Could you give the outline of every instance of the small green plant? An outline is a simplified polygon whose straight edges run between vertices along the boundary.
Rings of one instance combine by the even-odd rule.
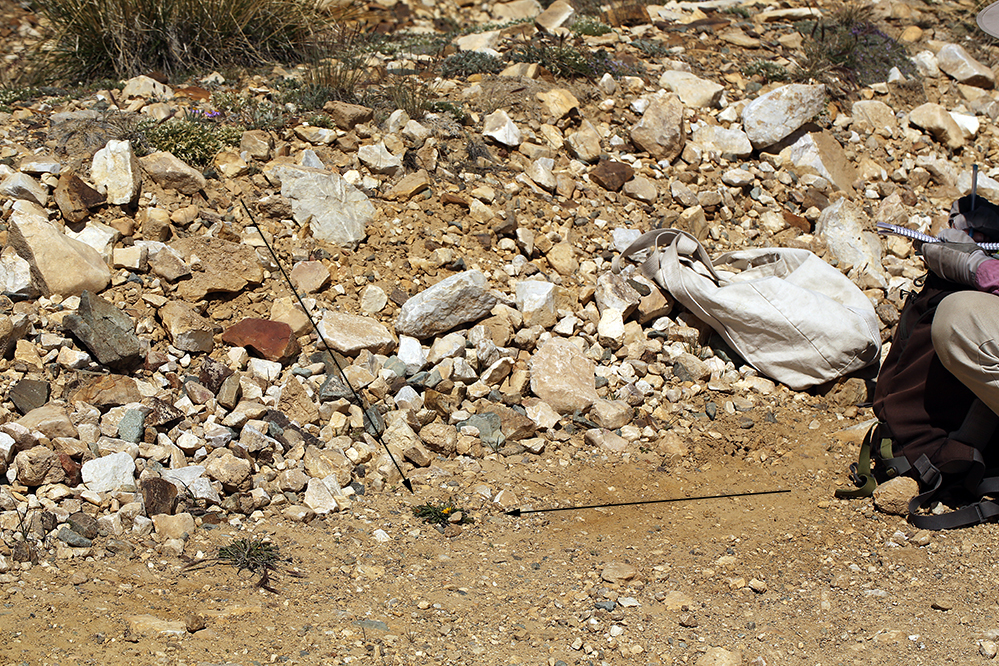
[[[835,77],[841,78],[846,87],[864,86],[886,81],[890,71],[894,66],[908,79],[917,73],[904,46],[878,28],[871,20],[872,15],[869,7],[853,4],[848,4],[833,14],[830,19],[797,24],[796,28],[806,38],[804,44],[805,58],[800,62],[796,77],[800,80],[814,80],[829,82]]]
[[[259,129],[278,129],[284,127],[287,123],[286,115],[278,104],[266,99],[260,99],[246,95],[231,93],[213,93],[212,100],[215,108],[222,113],[222,116],[227,123],[241,125],[248,130]]]
[[[472,518],[465,512],[454,504],[453,500],[443,501],[436,504],[428,503],[414,507],[413,510],[413,515],[418,518],[429,524],[445,525],[451,522],[452,517],[457,514],[461,514],[460,520],[456,521],[459,524],[468,524],[474,522]]]
[[[670,54],[670,47],[665,43],[658,40],[650,39],[639,39],[631,42],[631,45],[638,49],[647,56],[657,58],[664,57]]]
[[[234,540],[226,546],[220,548],[216,557],[194,562],[187,566],[186,570],[196,570],[219,564],[235,566],[238,574],[245,570],[251,573],[261,575],[256,584],[257,587],[273,593],[278,593],[271,585],[271,576],[279,572],[279,567],[290,560],[281,558],[278,546],[268,541],[258,540],[241,539]],[[303,577],[298,572],[286,570],[282,572],[295,577]]]
[[[473,74],[479,74],[496,73],[502,69],[502,61],[491,54],[473,51],[465,51],[448,56],[441,64],[440,69],[442,78],[466,77]]]
[[[5,112],[10,112],[13,104],[30,100],[39,96],[41,92],[37,87],[0,87],[0,111]]]
[[[767,60],[757,59],[742,68],[742,73],[745,77],[750,78],[758,76],[766,82],[776,82],[789,80],[790,76],[786,68],[774,62]]]
[[[225,147],[238,145],[243,131],[243,127],[189,119],[175,119],[161,124],[147,123],[138,129],[144,135],[145,143],[150,149],[166,151],[190,165],[201,168],[208,166],[213,158]]]
[[[399,75],[392,76],[373,93],[371,101],[374,107],[389,114],[397,109],[403,109],[411,119],[420,119],[429,111],[434,110],[431,98],[434,93],[432,85],[417,76]]]
[[[740,6],[733,6],[722,10],[722,12],[736,16],[742,19],[750,19],[752,15],[751,10],[747,7],[739,5]]]
[[[570,26],[570,31],[578,35],[589,36],[600,36],[608,33],[612,31],[612,27],[600,21],[596,16],[584,15],[576,19]]]
[[[509,54],[510,59],[514,62],[536,63],[544,67],[553,75],[558,78],[593,77],[595,73],[590,61],[583,52],[571,45],[563,43],[534,42],[518,46],[511,50]]]

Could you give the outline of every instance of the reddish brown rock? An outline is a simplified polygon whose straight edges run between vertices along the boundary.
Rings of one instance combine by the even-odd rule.
[[[55,200],[63,217],[67,222],[76,223],[84,220],[91,214],[89,210],[105,203],[106,197],[88,185],[72,172],[66,172],[61,175],[54,193]]]
[[[231,345],[244,347],[254,351],[265,359],[273,361],[284,362],[294,357],[299,352],[299,345],[290,326],[286,323],[254,318],[247,318],[225,330],[222,335],[222,340]]]
[[[620,190],[622,186],[634,176],[634,169],[627,164],[611,160],[602,160],[589,174],[590,180],[596,183],[605,189],[611,191],[616,191]]]
[[[140,487],[147,517],[151,517],[155,515],[164,514],[172,515],[177,502],[178,490],[174,484],[162,478],[157,477],[141,480]]]

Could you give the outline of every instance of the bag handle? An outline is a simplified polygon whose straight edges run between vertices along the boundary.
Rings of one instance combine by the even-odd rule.
[[[711,274],[716,282],[721,282],[721,279],[715,270],[712,261],[701,243],[691,234],[682,230],[672,228],[651,231],[644,234],[627,247],[612,263],[612,272],[617,273],[621,272],[621,261],[637,253],[650,248],[656,248],[642,266],[642,272],[651,277],[661,268],[661,262],[657,256],[663,247],[668,246],[675,248],[678,255],[684,255],[700,262]]]

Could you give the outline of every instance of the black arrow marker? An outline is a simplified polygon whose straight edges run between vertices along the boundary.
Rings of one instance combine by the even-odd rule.
[[[787,493],[791,490],[770,490],[765,491],[725,494],[694,497],[687,497],[640,501],[633,502],[615,503],[581,506],[575,506],[544,509],[523,510],[518,508],[505,512],[505,515],[518,517],[524,514],[604,508],[643,505],[649,504],[692,501],[729,498]]]
[[[252,214],[244,201],[239,200],[245,211],[269,252],[299,304],[311,323],[316,333],[339,372],[345,384],[349,387],[356,402],[360,406],[368,426],[366,430],[382,445],[402,478],[402,483],[411,493],[415,494],[411,481],[406,476],[391,451],[381,438],[379,430],[373,419],[365,402],[347,378],[336,355],[331,350],[328,343],[292,282],[271,245],[267,240]]]

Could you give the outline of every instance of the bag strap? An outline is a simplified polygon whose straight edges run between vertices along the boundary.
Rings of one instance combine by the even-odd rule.
[[[661,248],[677,246],[678,253],[690,257],[695,257],[711,274],[717,283],[721,281],[713,266],[713,262],[705,249],[695,237],[687,232],[677,229],[670,228],[651,231],[644,234],[633,242],[618,256],[613,259],[612,266],[612,272],[617,273],[621,271],[623,260],[646,249],[654,248],[648,259],[642,264],[642,272],[652,279],[661,267],[661,259],[657,255],[661,252]]]
[[[850,477],[855,487],[836,488],[835,497],[843,499],[853,499],[871,496],[878,484],[878,479],[872,471],[872,456],[879,470],[879,475],[888,478],[903,476],[909,473],[911,466],[905,456],[893,456],[893,443],[890,437],[884,436],[884,423],[878,422],[869,429],[861,446],[858,462],[850,465]]]
[[[993,521],[999,518],[999,503],[991,500],[982,500],[948,513],[937,515],[929,515],[919,514],[918,511],[931,501],[940,488],[943,480],[943,475],[929,460],[925,453],[916,462],[914,466],[918,473],[920,482],[927,490],[911,500],[909,506],[909,522],[914,526],[921,529],[936,530],[954,529]],[[981,481],[979,487],[987,481],[991,485],[999,480],[992,477]]]

